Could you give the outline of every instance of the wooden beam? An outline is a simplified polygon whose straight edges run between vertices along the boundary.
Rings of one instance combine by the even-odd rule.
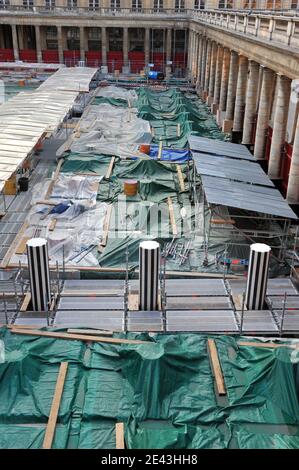
[[[18,245],[18,246],[15,251],[15,254],[22,255],[26,250],[26,245],[27,241],[32,237],[25,236],[27,237],[22,238],[22,239]]]
[[[177,125],[177,137],[181,136],[180,135],[181,130],[181,126],[179,122]]]
[[[226,395],[226,389],[223,376],[219,359],[216,345],[214,340],[212,339],[208,339],[207,342],[209,355],[211,360],[213,370],[215,378],[216,383],[217,391],[220,396]]]
[[[138,311],[139,309],[139,295],[137,294],[129,294],[128,297],[128,310],[131,311]]]
[[[181,168],[181,167],[178,163],[176,166],[179,181],[180,189],[181,191],[185,191],[185,186],[183,174]]]
[[[0,266],[2,268],[6,268],[9,264],[10,259],[11,257],[14,253],[16,248],[20,242],[22,237],[24,233],[28,227],[28,222],[24,222],[20,230],[16,236],[14,240],[8,250]]]
[[[41,205],[46,205],[55,206],[59,204],[57,201],[53,201],[45,199],[43,200],[39,200],[34,204]]]
[[[171,197],[168,197],[167,200],[168,205],[169,209],[169,213],[170,221],[172,228],[172,232],[174,236],[178,235],[178,231],[177,228],[174,214],[174,210]]]
[[[232,295],[233,300],[235,307],[236,310],[241,311],[242,311],[243,298],[242,294],[238,294],[236,295]],[[244,303],[244,311],[248,309],[247,308],[245,302]]]
[[[57,221],[57,219],[55,218],[53,218],[50,223],[49,226],[49,231],[54,231]]]
[[[51,449],[53,441],[55,434],[56,425],[63,391],[68,367],[68,362],[62,362],[60,366],[54,394],[50,412],[43,443],[43,449]]]
[[[110,291],[102,292],[82,291],[71,291],[61,292],[60,297],[110,297],[119,296],[121,292],[117,291]]]
[[[99,335],[112,336],[114,331],[102,330],[84,329],[71,328],[67,330],[68,333],[75,334],[95,335]]]
[[[27,309],[31,300],[31,293],[26,293],[24,299],[20,308],[21,313],[22,312],[25,312]]]
[[[113,204],[109,205],[106,213],[105,220],[103,226],[103,234],[102,239],[98,247],[99,252],[100,251],[99,249],[100,245],[101,247],[106,246],[107,242],[109,229],[110,221],[112,210]]]
[[[116,449],[125,449],[124,434],[124,423],[116,423],[115,429],[116,433]]]
[[[259,342],[253,342],[239,341],[237,342],[238,346],[254,347],[263,348],[278,348],[285,347],[293,349],[299,349],[299,345],[283,344],[270,343],[270,342],[265,343]]]
[[[105,176],[106,179],[109,179],[111,175],[115,161],[115,156],[113,156],[110,161],[108,169]]]
[[[163,140],[160,140],[158,154],[158,160],[161,160],[163,147]]]
[[[222,219],[212,218],[211,221],[213,224],[228,224],[232,225],[236,223],[235,220],[231,219]]]
[[[55,183],[58,178],[61,167],[64,162],[64,160],[65,159],[61,158],[58,163],[52,179],[50,183],[46,193],[45,195],[45,199],[47,200],[51,194]]]
[[[151,343],[148,341],[134,340],[130,340],[118,338],[108,338],[96,336],[85,335],[75,334],[71,334],[59,332],[46,331],[34,330],[28,330],[20,331],[16,329],[12,328],[11,333],[27,335],[53,338],[71,340],[76,340],[96,342],[101,342],[119,344],[147,344]]]

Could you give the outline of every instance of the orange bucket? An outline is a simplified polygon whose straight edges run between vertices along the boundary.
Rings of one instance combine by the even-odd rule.
[[[128,180],[124,182],[124,193],[128,196],[134,196],[137,194],[138,184],[137,180]]]
[[[145,154],[149,154],[150,152],[150,144],[141,144],[139,147],[139,151]]]

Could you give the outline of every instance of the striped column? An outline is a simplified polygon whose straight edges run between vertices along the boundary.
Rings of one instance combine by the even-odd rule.
[[[48,311],[48,304],[50,300],[50,281],[49,268],[48,247],[47,240],[43,238],[32,238],[26,242],[27,250],[28,262],[31,294],[32,305],[33,311]]]
[[[271,249],[268,245],[260,243],[255,243],[250,246],[250,254],[246,292],[245,303],[248,310],[262,310],[264,306],[268,277],[268,272],[270,253]]]
[[[160,244],[154,241],[145,241],[140,243],[139,248],[139,304],[140,310],[158,310],[158,288],[159,272],[160,250]]]

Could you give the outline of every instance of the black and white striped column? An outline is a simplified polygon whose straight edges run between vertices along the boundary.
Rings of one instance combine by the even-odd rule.
[[[246,292],[245,303],[248,310],[262,310],[264,307],[265,298],[267,286],[269,261],[271,249],[268,245],[260,243],[250,245],[250,255],[248,273]]]
[[[158,287],[159,273],[160,251],[160,245],[155,241],[145,241],[140,243],[139,248],[139,304],[140,310],[158,310]]]
[[[32,238],[26,242],[27,250],[29,272],[32,306],[33,311],[48,311],[48,304],[50,300],[50,282],[49,269],[48,246],[47,240],[43,238]]]

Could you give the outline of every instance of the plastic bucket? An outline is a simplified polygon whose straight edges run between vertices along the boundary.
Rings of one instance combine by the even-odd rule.
[[[26,177],[20,177],[18,181],[20,191],[28,191],[29,181],[30,180]]]
[[[137,180],[128,180],[124,182],[124,193],[128,196],[134,196],[137,194],[138,184]]]
[[[148,144],[141,144],[139,147],[139,151],[143,153],[148,155],[150,152],[150,145]]]

